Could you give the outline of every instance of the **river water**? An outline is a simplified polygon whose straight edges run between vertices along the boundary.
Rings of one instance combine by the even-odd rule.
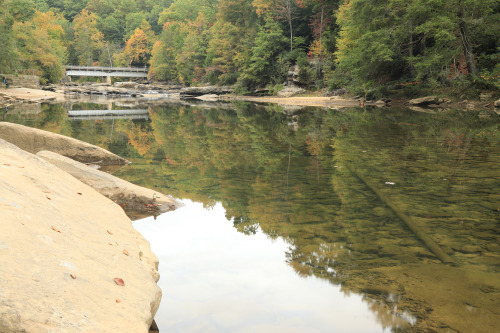
[[[500,320],[500,115],[488,111],[420,110],[381,108],[329,110],[317,108],[285,109],[276,105],[258,105],[244,102],[198,106],[162,103],[139,104],[108,100],[106,104],[89,101],[14,108],[3,113],[0,120],[19,123],[71,136],[106,148],[132,161],[131,165],[113,172],[117,176],[178,198],[186,205],[171,213],[136,221],[134,225],[150,242],[160,261],[162,303],[155,319],[163,332],[497,332]],[[68,110],[92,110],[129,109],[126,116],[113,116],[90,112],[82,117],[68,114]]]

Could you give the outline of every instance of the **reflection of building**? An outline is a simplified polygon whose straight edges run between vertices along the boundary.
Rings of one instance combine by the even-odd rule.
[[[123,110],[68,110],[68,115],[70,120],[91,120],[114,119],[149,119],[149,113],[147,109],[125,109]]]

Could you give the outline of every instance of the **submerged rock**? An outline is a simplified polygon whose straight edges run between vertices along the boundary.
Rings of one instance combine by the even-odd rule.
[[[133,219],[143,218],[147,216],[158,215],[178,208],[179,204],[173,199],[168,196],[152,190],[136,185],[114,176],[53,152],[47,151],[40,151],[36,155],[63,170],[121,206],[129,216]]]
[[[0,122],[0,139],[3,139],[13,144],[26,151],[34,154],[40,151],[45,150],[51,151],[83,163],[90,163],[102,165],[122,165],[127,163],[126,160],[104,149],[94,145],[86,143],[76,139],[53,133],[17,124],[5,122]]]
[[[119,206],[72,176],[40,158],[24,151],[4,140],[0,140],[0,221],[0,259],[2,266],[0,273],[0,332],[147,332],[160,303],[161,289],[156,285],[158,260],[151,251],[148,243],[133,227],[130,220]],[[123,280],[124,286],[119,286],[114,281],[115,277]]]

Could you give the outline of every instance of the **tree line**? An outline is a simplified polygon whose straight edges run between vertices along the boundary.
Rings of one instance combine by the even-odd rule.
[[[36,70],[44,83],[59,81],[63,75],[63,65],[148,66],[150,79],[193,85],[212,84],[235,85],[241,93],[260,87],[274,88],[284,83],[291,67],[298,72],[297,84],[313,89],[346,87],[358,94],[382,93],[389,88],[448,87],[466,90],[473,86],[484,91],[500,88],[500,2],[496,0],[382,0],[378,1],[362,0],[0,0],[0,70],[5,73],[28,69]]]

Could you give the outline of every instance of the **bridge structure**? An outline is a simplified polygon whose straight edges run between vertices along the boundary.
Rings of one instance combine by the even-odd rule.
[[[111,84],[111,77],[117,77],[140,78],[147,78],[148,71],[147,67],[142,68],[132,67],[128,68],[114,67],[104,67],[82,66],[66,66],[65,69],[66,76],[84,76],[101,77],[105,77],[107,82]]]

